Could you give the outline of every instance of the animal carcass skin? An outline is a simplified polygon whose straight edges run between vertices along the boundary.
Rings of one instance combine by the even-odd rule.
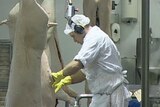
[[[98,24],[100,28],[110,36],[110,20],[111,14],[112,4],[112,0],[83,0],[83,10],[84,14],[90,18],[91,20],[91,24],[92,26]],[[97,17],[98,19],[99,22],[97,24]]]
[[[47,25],[48,21],[48,17],[44,10],[43,10],[35,0],[23,0],[25,1],[20,1],[19,6],[19,13],[17,17],[17,18],[14,41],[13,48],[13,55],[11,65],[11,69],[9,81],[8,90],[6,97],[6,107],[42,107],[41,105],[42,101],[41,94],[41,71],[40,73],[41,67],[41,56],[44,49],[45,44],[46,40]]]

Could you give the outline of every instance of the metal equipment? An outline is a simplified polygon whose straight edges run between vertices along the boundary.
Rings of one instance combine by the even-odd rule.
[[[74,107],[80,107],[80,103],[79,103],[82,98],[92,98],[93,94],[80,94],[80,95],[76,97],[75,103]]]
[[[151,85],[155,85],[160,83],[160,53],[159,55],[160,51],[160,38],[151,38],[149,42],[149,54],[150,52],[149,59],[149,82]],[[136,58],[137,56],[136,61],[136,69],[140,78],[141,78],[142,70],[142,50],[141,48],[142,38],[138,38],[137,41],[137,45]]]
[[[74,14],[75,16],[75,12],[79,10],[74,7],[76,6],[73,6],[73,4],[71,0],[68,0],[68,4],[66,12],[65,18],[69,21]]]

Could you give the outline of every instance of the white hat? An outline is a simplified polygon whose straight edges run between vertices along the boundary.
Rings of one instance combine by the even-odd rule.
[[[78,14],[74,15],[71,19],[71,21],[75,22],[74,23],[74,24],[79,25],[83,27],[90,23],[90,19],[87,17],[83,15]],[[65,30],[64,29],[64,33],[67,35],[72,32],[74,32],[74,27],[73,26],[69,26],[67,23]]]

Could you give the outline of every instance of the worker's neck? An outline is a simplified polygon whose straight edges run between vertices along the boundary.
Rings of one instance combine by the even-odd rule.
[[[89,32],[92,27],[93,26],[90,26],[86,28],[85,29],[86,34]]]

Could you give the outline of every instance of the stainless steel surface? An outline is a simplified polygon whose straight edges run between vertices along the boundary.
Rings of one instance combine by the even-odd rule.
[[[160,51],[160,38],[150,38],[149,43],[149,69],[148,67],[149,71],[149,84],[159,84],[160,82],[160,53],[159,55]],[[136,59],[136,69],[137,73],[141,79],[141,74],[143,73],[142,68],[142,54],[143,56],[142,51],[143,51],[141,46],[142,40],[142,38],[138,38],[137,40],[137,44]]]
[[[160,38],[151,38],[149,42],[149,69],[152,70],[156,69],[159,70],[160,68],[160,53],[159,55],[160,49]],[[142,51],[143,51],[141,47],[142,42],[142,38],[138,38],[137,41],[136,47],[137,45],[136,49],[137,47],[136,52],[136,58],[137,56],[136,60],[137,58],[136,64],[137,68],[141,69],[142,67],[142,54],[143,56]]]
[[[127,89],[132,92],[137,90],[141,89],[141,85],[129,84],[131,85],[127,85]]]

